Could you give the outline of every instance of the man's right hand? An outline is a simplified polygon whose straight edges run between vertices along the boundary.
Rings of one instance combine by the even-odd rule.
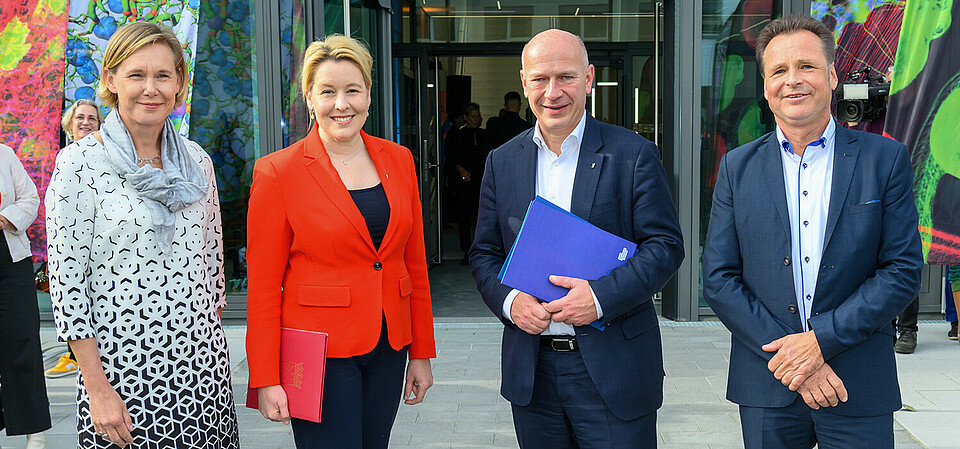
[[[287,396],[281,385],[274,385],[272,386],[262,387],[258,388],[258,394],[259,410],[264,417],[269,420],[286,424],[290,424],[290,415],[288,409]]]
[[[829,365],[824,363],[819,370],[815,372],[805,380],[798,389],[805,403],[812,409],[816,410],[822,407],[833,407],[839,404],[839,402],[846,402],[848,398],[848,394],[841,379],[837,376]]]
[[[548,327],[550,323],[551,314],[545,310],[542,303],[534,297],[521,291],[514,300],[510,308],[510,319],[522,330],[533,335],[537,335],[545,331]]]

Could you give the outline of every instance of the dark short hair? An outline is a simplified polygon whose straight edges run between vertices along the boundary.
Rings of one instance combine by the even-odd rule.
[[[474,102],[470,102],[465,105],[464,106],[461,114],[465,116],[465,115],[469,114],[472,110],[479,110],[480,108],[479,104]]]
[[[522,101],[522,97],[521,96],[518,92],[514,91],[508,91],[504,96],[504,103],[508,103],[511,100]]]
[[[791,15],[771,21],[760,33],[756,44],[756,55],[762,76],[764,72],[763,55],[768,44],[775,36],[786,35],[802,31],[807,31],[812,33],[820,39],[822,49],[828,63],[834,63],[836,51],[833,34],[823,23],[809,16],[803,15]]]

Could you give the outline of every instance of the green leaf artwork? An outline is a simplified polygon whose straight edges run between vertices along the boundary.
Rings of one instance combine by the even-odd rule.
[[[14,69],[31,48],[30,44],[25,41],[28,36],[30,31],[26,24],[19,19],[21,18],[14,16],[0,34],[0,69],[5,71]]]
[[[944,34],[951,25],[952,19],[951,15],[953,0],[909,0],[906,5],[898,49],[898,56],[895,62],[890,94],[894,94],[910,84],[922,70],[926,64],[929,55],[930,43]]]

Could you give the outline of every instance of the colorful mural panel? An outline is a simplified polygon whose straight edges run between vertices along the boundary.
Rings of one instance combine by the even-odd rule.
[[[66,5],[64,0],[4,0],[0,5],[0,141],[14,149],[39,190],[42,198],[50,179],[59,145],[59,124],[62,102],[63,61],[66,38]],[[35,260],[46,260],[46,244],[44,228],[45,208],[41,203],[38,220],[27,230]]]
[[[837,47],[835,66],[840,82],[860,82],[859,75],[850,76],[853,72],[867,70],[869,75],[876,78],[888,77],[896,55],[898,39],[906,0],[859,0],[839,2],[819,0],[812,2],[811,15],[821,21],[834,31]],[[884,119],[852,125],[843,124],[848,127],[881,134],[884,126]]]
[[[75,0],[70,2],[68,36],[66,47],[66,61],[65,94],[67,107],[79,98],[95,99],[103,54],[107,41],[120,26],[129,22],[144,21],[165,25],[173,30],[182,43],[189,73],[192,78],[195,64],[198,12],[201,0],[164,0],[142,1],[112,0]],[[171,117],[181,135],[187,136],[189,127],[190,100],[188,96],[187,102],[172,113]],[[229,3],[224,0],[215,3]]]
[[[960,0],[924,1],[909,0],[907,4],[899,43],[900,53],[895,62],[885,135],[905,143],[911,149],[914,172],[914,193],[920,218],[920,230],[926,262],[933,264],[960,264],[960,149],[956,125],[960,120]]]

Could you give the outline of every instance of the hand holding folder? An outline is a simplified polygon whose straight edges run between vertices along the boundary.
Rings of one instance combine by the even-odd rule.
[[[323,333],[281,327],[280,356],[280,384],[286,394],[289,413],[291,417],[320,423],[322,408],[323,384],[325,369],[327,334]],[[255,409],[259,409],[258,388],[248,388],[246,406]]]
[[[623,265],[636,251],[636,244],[599,228],[541,197],[537,196],[530,204],[519,233],[498,277],[503,284],[547,302],[562,298],[568,293],[568,289],[552,284],[549,279],[550,274],[589,280],[594,280],[607,275],[615,268]],[[602,331],[603,325],[599,320],[590,325]]]

